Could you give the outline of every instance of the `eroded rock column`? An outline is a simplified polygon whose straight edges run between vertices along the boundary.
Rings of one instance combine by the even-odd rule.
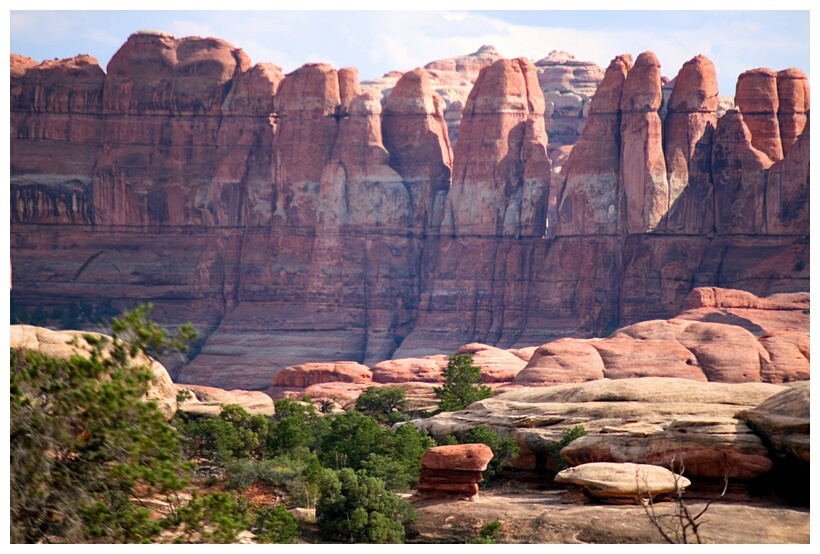
[[[561,172],[557,202],[557,223],[550,222],[550,230],[557,236],[595,234],[615,234],[619,229],[620,202],[619,197],[620,136],[621,119],[620,106],[624,83],[628,72],[632,66],[632,58],[628,55],[621,55],[612,60],[601,83],[592,99],[587,122],[580,140],[573,149]]]
[[[621,160],[620,171],[623,226],[623,230],[629,234],[653,231],[667,211],[669,204],[669,188],[662,141],[662,122],[658,113],[663,99],[660,64],[652,52],[644,52],[638,56],[625,81],[621,101]]]
[[[697,56],[684,64],[674,81],[673,89],[667,104],[668,112],[664,123],[665,135],[665,152],[669,189],[669,212],[666,218],[666,230],[677,233],[694,234],[707,234],[714,226],[714,199],[711,178],[711,147],[712,135],[717,122],[718,92],[716,71],[713,63],[703,56]]]
[[[452,187],[447,200],[442,234],[450,230],[458,236],[543,236],[545,229],[550,173],[550,164],[546,154],[547,136],[544,127],[544,97],[538,84],[536,67],[528,60],[520,58],[513,60],[502,59],[482,70],[467,101],[456,147]]]
[[[444,117],[444,103],[440,96],[432,90],[429,73],[423,69],[416,69],[406,73],[400,78],[387,100],[384,111],[383,124],[384,143],[390,154],[390,166],[401,175],[409,193],[412,206],[412,228],[415,233],[424,234],[431,226],[436,227],[440,224],[445,195],[449,189],[453,158]],[[434,219],[434,206],[438,206],[438,217]]]
[[[765,154],[773,163],[783,158],[783,149],[780,136],[780,125],[778,119],[779,105],[777,75],[774,71],[764,68],[760,68],[747,71],[740,75],[737,82],[735,100],[737,106],[751,135],[751,144],[758,150]]]

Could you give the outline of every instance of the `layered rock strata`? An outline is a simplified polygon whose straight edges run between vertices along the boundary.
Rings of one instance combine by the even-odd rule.
[[[707,478],[754,479],[767,473],[774,466],[769,452],[761,440],[737,415],[745,409],[752,409],[787,388],[779,385],[756,383],[731,384],[698,382],[684,379],[648,377],[643,378],[612,380],[606,379],[579,384],[523,388],[474,403],[460,412],[445,413],[426,419],[412,421],[419,429],[426,430],[436,437],[460,434],[485,423],[504,436],[512,436],[523,450],[518,464],[522,467],[552,467],[552,453],[567,430],[580,425],[588,433],[560,449],[560,456],[571,466],[595,462],[650,464],[668,468],[673,464],[683,464],[689,478]]]
[[[753,145],[766,137],[743,120],[758,109],[747,102],[718,120],[711,137],[711,64],[699,57],[686,65],[674,83],[665,131],[657,113],[660,84],[657,60],[647,52],[633,68],[630,56],[615,58],[589,105],[589,122],[558,177],[552,175],[543,113],[546,108],[538,67],[527,60],[485,59],[475,66],[476,82],[465,104],[457,144],[450,155],[446,100],[436,89],[430,68],[399,76],[385,104],[359,87],[355,70],[310,63],[286,76],[270,63],[253,65],[242,51],[221,40],[143,32],[133,34],[104,71],[88,56],[39,64],[19,56],[11,57],[11,206],[14,309],[68,308],[71,302],[111,303],[116,310],[151,300],[162,323],[195,322],[204,336],[198,356],[184,368],[168,365],[177,380],[227,388],[267,388],[284,367],[310,362],[355,361],[369,366],[383,360],[449,353],[472,342],[503,348],[539,345],[564,336],[595,336],[632,322],[673,317],[695,286],[735,287],[763,296],[809,290],[809,152],[808,91],[797,73],[788,69],[775,90],[780,144],[791,141],[804,111],[808,123],[777,163]]]
[[[482,444],[464,444],[435,447],[427,450],[422,457],[421,463],[422,467],[420,479],[417,489],[418,494],[425,496],[475,498],[479,491],[479,483],[483,481],[482,473],[486,468],[493,455],[492,449]]]

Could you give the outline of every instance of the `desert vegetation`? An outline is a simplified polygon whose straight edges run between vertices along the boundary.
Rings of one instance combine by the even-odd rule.
[[[398,495],[412,490],[419,480],[423,453],[438,443],[411,424],[387,425],[406,419],[403,390],[389,387],[367,389],[351,410],[325,414],[309,398],[276,400],[274,416],[253,415],[238,405],[224,405],[218,417],[200,417],[179,411],[168,422],[154,401],[144,400],[151,378],[146,355],[181,349],[195,336],[190,326],[181,327],[174,338],[150,320],[151,308],[146,305],[112,320],[112,338],[87,334],[74,345],[81,352],[81,340],[88,344],[87,353],[60,360],[31,350],[11,349],[11,541],[21,543],[236,542],[243,531],[251,531],[256,542],[290,543],[298,539],[340,542],[403,542],[416,511]],[[485,474],[489,481],[518,455],[516,444],[483,425],[458,438],[448,436],[444,443],[483,442],[498,454]],[[452,408],[453,397],[469,398],[471,386],[483,395],[470,355],[451,359],[452,368],[469,370],[451,372],[443,389],[458,392],[444,395],[441,404]],[[268,490],[268,501],[257,505],[248,501],[247,490]],[[301,523],[291,511],[298,508],[308,514]],[[180,402],[190,395],[179,393]]]

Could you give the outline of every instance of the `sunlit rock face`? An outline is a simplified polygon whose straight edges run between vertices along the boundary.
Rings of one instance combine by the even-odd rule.
[[[11,55],[10,209],[14,307],[33,313],[42,305],[55,323],[72,302],[123,308],[151,301],[161,323],[194,322],[203,334],[192,361],[163,360],[175,380],[224,388],[269,388],[283,368],[310,362],[365,364],[451,353],[471,343],[481,344],[489,365],[506,360],[494,379],[516,379],[521,364],[496,349],[535,347],[561,337],[594,337],[643,320],[667,320],[679,312],[693,288],[722,286],[765,296],[809,290],[809,97],[807,81],[798,70],[754,71],[739,81],[737,109],[719,117],[713,64],[700,55],[685,64],[672,82],[662,119],[663,82],[659,60],[650,53],[616,56],[605,72],[561,52],[537,61],[504,58],[493,49],[385,77],[383,84],[359,83],[356,70],[311,62],[285,76],[275,64],[251,62],[242,50],[216,38],[180,38],[150,30],[131,35],[104,70],[89,56],[41,62]],[[759,372],[787,379],[785,363],[801,350],[798,337],[771,337],[771,356]],[[574,147],[561,121],[586,121]],[[389,370],[421,374],[434,383],[436,368],[425,365]],[[544,368],[571,373],[576,361]]]

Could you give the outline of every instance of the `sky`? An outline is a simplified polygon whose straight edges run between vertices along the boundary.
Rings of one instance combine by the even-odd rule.
[[[140,10],[101,11],[97,10],[56,11],[30,8],[65,7],[64,3],[13,1],[10,13],[10,51],[40,61],[89,53],[104,67],[132,32],[148,29],[163,30],[179,38],[187,36],[210,36],[220,38],[245,51],[253,62],[273,62],[287,73],[308,62],[327,62],[337,68],[357,66],[361,80],[376,78],[392,70],[407,71],[434,60],[472,53],[484,44],[493,45],[505,58],[524,56],[536,61],[554,50],[564,50],[585,61],[592,61],[605,68],[614,56],[629,52],[635,59],[642,51],[653,50],[662,64],[662,74],[672,78],[686,61],[701,53],[716,63],[720,95],[733,95],[737,76],[748,68],[767,67],[777,70],[795,66],[809,75],[810,25],[808,3],[781,0],[780,7],[802,7],[804,11],[600,11],[474,10],[465,8],[505,5],[510,7],[545,6],[548,2],[483,2],[415,1],[412,6],[447,8],[428,11],[342,11],[154,10],[158,7],[209,6],[208,2],[139,2]],[[77,8],[112,7],[110,2],[80,2]],[[748,2],[712,2],[693,2],[705,6],[733,5],[748,6]],[[230,4],[239,8],[253,7],[258,4],[237,0]],[[574,0],[572,6],[593,7],[601,3]],[[298,6],[308,8],[328,4],[302,0]],[[343,5],[359,8],[363,3],[353,1]],[[128,8],[138,4],[125,2],[118,4]]]

